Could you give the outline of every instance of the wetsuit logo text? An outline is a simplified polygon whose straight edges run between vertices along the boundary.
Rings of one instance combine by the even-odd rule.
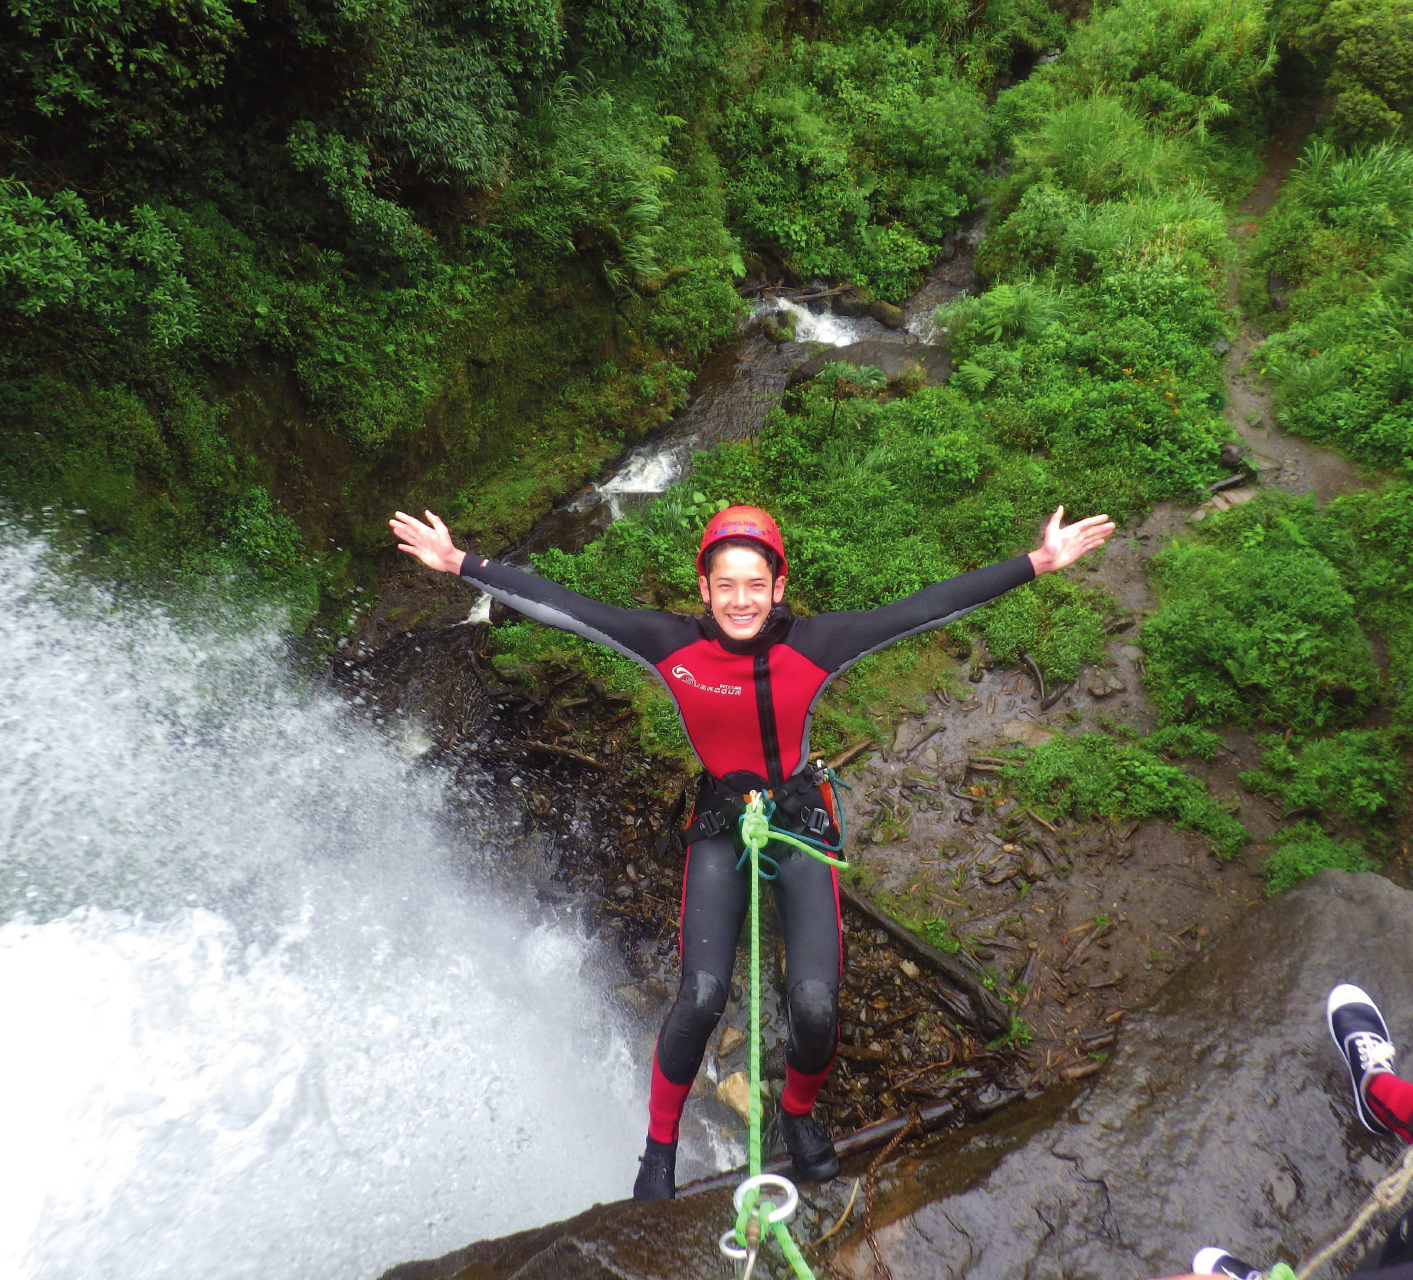
[[[708,692],[731,696],[740,696],[743,692],[743,686],[724,684],[714,686],[701,684],[686,667],[679,664],[673,667],[671,673],[674,677],[695,688]]]

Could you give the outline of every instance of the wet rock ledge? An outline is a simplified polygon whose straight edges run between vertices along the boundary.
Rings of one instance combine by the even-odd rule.
[[[1068,1091],[1052,1090],[963,1132],[946,1135],[872,1179],[869,1230],[860,1193],[846,1227],[810,1256],[830,1274],[860,1280],[889,1269],[895,1280],[1014,1280],[1132,1280],[1185,1272],[1196,1248],[1219,1243],[1258,1265],[1296,1258],[1339,1229],[1401,1149],[1360,1129],[1353,1113],[1346,1072],[1327,1035],[1323,1002],[1330,987],[1343,980],[1362,984],[1379,1001],[1397,1044],[1413,1045],[1413,894],[1378,876],[1327,871],[1306,885],[1255,906],[1219,943],[1174,975],[1145,1010],[1132,1016],[1122,1046],[1100,1075]],[[726,1275],[715,1241],[731,1217],[727,1191],[712,1191],[665,1205],[602,1204],[567,1221],[393,1269],[384,1280],[688,1280]],[[864,1176],[869,1157],[860,1155],[829,1187],[807,1189],[796,1237],[808,1242],[822,1236],[845,1208],[852,1177]]]

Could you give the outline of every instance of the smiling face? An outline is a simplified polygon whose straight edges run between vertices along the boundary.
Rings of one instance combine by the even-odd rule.
[[[698,576],[702,600],[725,635],[736,641],[750,640],[760,632],[772,607],[783,599],[785,576],[772,579],[770,566],[765,556],[756,551],[740,546],[727,546],[715,554],[710,563],[708,576]]]

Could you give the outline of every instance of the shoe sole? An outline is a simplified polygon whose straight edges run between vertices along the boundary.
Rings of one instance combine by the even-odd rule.
[[[1353,1064],[1345,1047],[1340,1041],[1333,1025],[1334,1014],[1339,1009],[1351,1004],[1360,1004],[1371,1010],[1378,1025],[1379,1032],[1386,1041],[1392,1042],[1387,1027],[1377,1006],[1370,996],[1360,988],[1351,984],[1340,984],[1331,990],[1327,999],[1327,1025],[1330,1035],[1346,1066],[1358,1117],[1366,1129],[1377,1135],[1386,1135],[1391,1131],[1378,1121],[1367,1108],[1361,1093]]]
[[[1217,1275],[1250,1280],[1250,1276],[1257,1276],[1261,1274],[1259,1270],[1236,1258],[1227,1251],[1219,1247],[1207,1247],[1197,1252],[1192,1261],[1192,1273],[1199,1275]]]

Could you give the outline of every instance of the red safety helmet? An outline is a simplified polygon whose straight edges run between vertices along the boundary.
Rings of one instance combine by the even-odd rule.
[[[707,554],[712,546],[726,539],[743,538],[754,540],[773,552],[778,562],[777,577],[786,574],[787,566],[783,543],[778,527],[770,516],[760,509],[749,506],[731,506],[717,513],[709,522],[703,535],[697,559],[699,574],[706,575]]]

